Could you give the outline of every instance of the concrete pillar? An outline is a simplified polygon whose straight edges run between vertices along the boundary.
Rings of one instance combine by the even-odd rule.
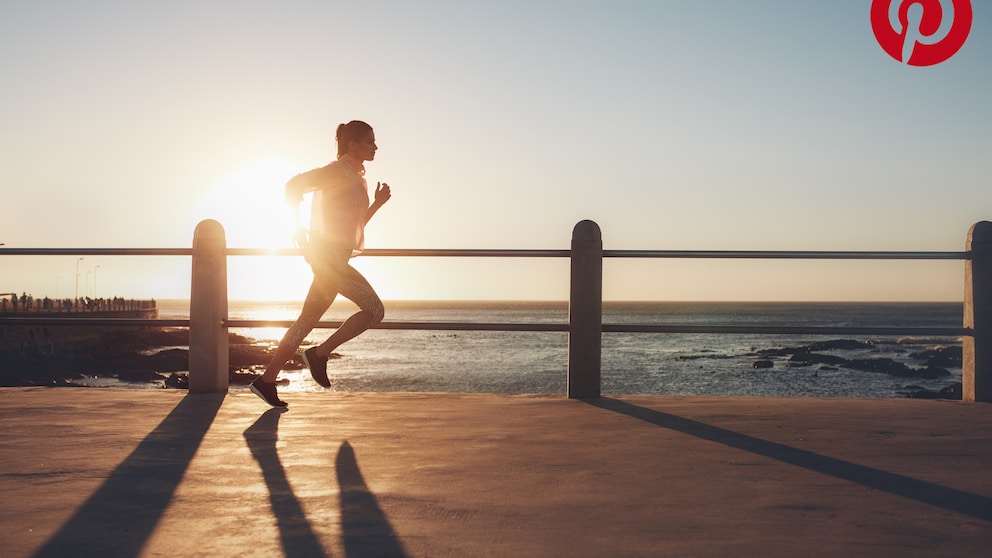
[[[975,335],[963,337],[963,376],[962,397],[964,401],[992,402],[992,222],[982,221],[974,225],[969,232],[966,248],[972,255],[965,265],[964,327],[973,329]]]
[[[571,268],[569,314],[567,397],[575,399],[598,398],[601,393],[601,344],[602,322],[602,267],[603,249],[601,231],[595,221],[583,220],[574,227],[570,253]]]
[[[229,342],[226,322],[228,311],[225,231],[220,223],[214,220],[204,220],[197,225],[193,240],[190,308],[189,355],[189,392],[194,393],[226,393],[228,388]]]

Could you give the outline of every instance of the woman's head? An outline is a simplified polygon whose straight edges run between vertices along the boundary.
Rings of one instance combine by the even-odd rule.
[[[360,158],[364,160],[372,160],[376,149],[373,129],[370,125],[362,121],[355,120],[338,126],[336,133],[337,146],[339,158],[345,154],[352,153]]]

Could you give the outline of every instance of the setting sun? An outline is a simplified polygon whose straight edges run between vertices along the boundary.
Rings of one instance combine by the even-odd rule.
[[[220,222],[225,228],[228,246],[242,248],[292,248],[293,219],[284,202],[284,183],[299,171],[285,160],[269,159],[248,164],[227,174],[205,196],[203,214]]]
[[[292,235],[295,224],[291,213],[284,202],[284,186],[286,181],[300,170],[286,160],[267,159],[248,164],[225,175],[204,196],[200,213],[203,217],[218,220],[225,229],[228,248],[284,249],[293,247]],[[232,299],[251,300],[286,300],[301,299],[305,294],[311,278],[310,271],[302,258],[279,256],[247,256],[228,258],[229,295]]]

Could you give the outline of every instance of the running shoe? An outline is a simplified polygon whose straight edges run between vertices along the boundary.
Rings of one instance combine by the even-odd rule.
[[[251,391],[271,406],[277,408],[286,407],[289,405],[278,398],[276,384],[265,382],[260,375],[249,386]]]
[[[322,357],[316,354],[317,346],[304,350],[302,354],[302,359],[304,363],[308,368],[314,380],[320,385],[325,388],[329,388],[331,385],[327,375],[327,357]]]

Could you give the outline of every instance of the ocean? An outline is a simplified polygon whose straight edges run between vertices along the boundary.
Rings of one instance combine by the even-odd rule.
[[[650,394],[714,396],[901,397],[920,389],[936,391],[961,381],[960,361],[941,364],[947,374],[916,374],[926,368],[925,357],[960,351],[960,338],[920,338],[795,335],[604,333],[602,343],[602,393],[607,394]],[[565,394],[568,334],[556,332],[506,332],[371,330],[340,347],[328,368],[333,390],[350,392],[373,391],[470,392],[521,394]],[[603,313],[603,324],[908,327],[960,327],[963,319],[961,303],[788,303],[606,302]],[[567,323],[568,312],[566,302],[386,302],[386,320],[432,322]],[[230,302],[230,319],[293,320],[300,309],[301,302]],[[322,391],[303,369],[282,371],[280,392]],[[275,345],[284,332],[283,328],[233,329],[263,345]],[[188,318],[188,301],[158,301],[160,318]],[[338,301],[323,317],[328,321],[342,320],[356,309],[348,301]],[[304,347],[324,340],[331,330],[316,330],[304,341]],[[883,372],[876,364],[883,363],[889,367]]]

